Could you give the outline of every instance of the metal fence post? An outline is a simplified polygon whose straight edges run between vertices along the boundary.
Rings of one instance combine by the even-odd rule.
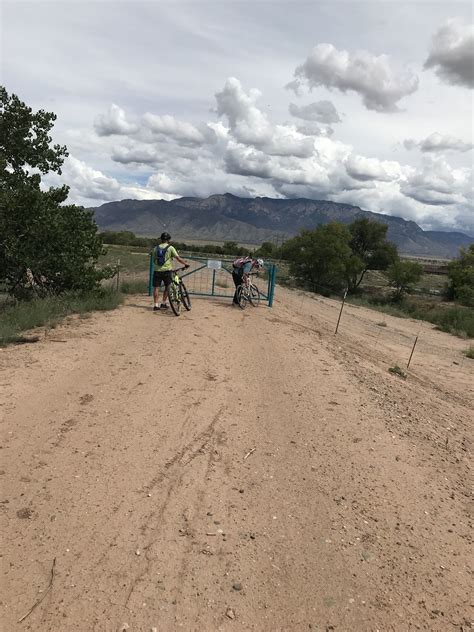
[[[215,293],[215,285],[216,271],[217,270],[213,269],[212,280],[212,286],[211,293],[213,297]]]
[[[273,301],[275,288],[276,280],[276,268],[275,264],[272,264],[271,277],[271,282],[269,294],[268,299],[268,306],[271,308],[273,305]]]
[[[153,277],[154,267],[153,252],[150,253],[149,275],[148,295],[151,296],[153,292]]]

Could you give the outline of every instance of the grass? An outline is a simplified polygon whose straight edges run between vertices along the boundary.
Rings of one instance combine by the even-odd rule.
[[[474,310],[469,308],[433,300],[410,297],[399,303],[394,303],[385,297],[375,296],[370,298],[358,297],[351,298],[350,303],[367,307],[396,317],[409,318],[431,322],[440,330],[464,338],[474,338]]]
[[[20,332],[42,326],[53,328],[66,316],[72,314],[79,314],[84,318],[90,311],[115,309],[122,302],[122,295],[112,290],[103,289],[99,291],[84,293],[69,293],[59,296],[55,296],[10,304],[6,303],[0,309],[0,346],[4,346],[10,343],[23,342],[27,340]]]
[[[148,273],[149,265],[149,249],[142,247],[114,245],[106,245],[107,254],[99,259],[99,265],[109,265],[116,266],[120,261],[120,270],[121,274],[126,273],[136,273],[141,272]]]
[[[394,366],[389,368],[388,371],[393,374],[397,375],[402,378],[406,380],[407,374],[397,365]]]
[[[467,358],[474,359],[474,345],[471,345],[468,349],[464,351],[464,354]]]
[[[124,294],[147,294],[149,289],[148,285],[148,281],[140,279],[128,279],[120,283],[120,292]]]

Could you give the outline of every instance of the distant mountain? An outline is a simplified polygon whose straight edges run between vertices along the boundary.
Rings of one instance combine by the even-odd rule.
[[[458,256],[460,246],[466,246],[473,242],[474,238],[462,233],[431,231],[424,231],[414,222],[397,217],[365,211],[356,206],[326,201],[303,199],[242,198],[229,194],[213,195],[206,199],[185,197],[171,201],[155,200],[124,200],[104,204],[94,209],[96,221],[101,229],[117,231],[128,230],[143,236],[157,236],[165,229],[172,234],[174,239],[184,241],[193,239],[237,241],[241,243],[257,244],[266,241],[280,241],[296,234],[303,228],[312,228],[335,220],[348,224],[358,218],[365,217],[388,224],[387,238],[398,246],[401,253],[447,258]]]

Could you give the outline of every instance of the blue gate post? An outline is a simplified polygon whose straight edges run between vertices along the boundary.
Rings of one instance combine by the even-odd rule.
[[[148,295],[151,296],[153,291],[153,278],[154,266],[153,253],[154,252],[150,253],[149,276],[149,278]]]
[[[270,288],[268,296],[268,306],[271,308],[273,305],[273,301],[275,288],[276,280],[276,268],[275,264],[272,264],[271,275],[271,279]]]
[[[211,291],[213,297],[215,293],[215,283],[216,271],[217,270],[213,269],[212,282],[212,289]]]
[[[268,274],[267,293],[267,299],[269,299],[270,295],[271,284],[272,272],[272,267],[270,267],[274,264],[270,264],[272,265],[268,267]]]

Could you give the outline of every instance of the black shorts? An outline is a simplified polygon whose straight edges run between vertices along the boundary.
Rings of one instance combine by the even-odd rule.
[[[160,287],[162,283],[167,287],[171,284],[172,280],[172,271],[154,271],[153,276],[153,287],[156,288]]]

